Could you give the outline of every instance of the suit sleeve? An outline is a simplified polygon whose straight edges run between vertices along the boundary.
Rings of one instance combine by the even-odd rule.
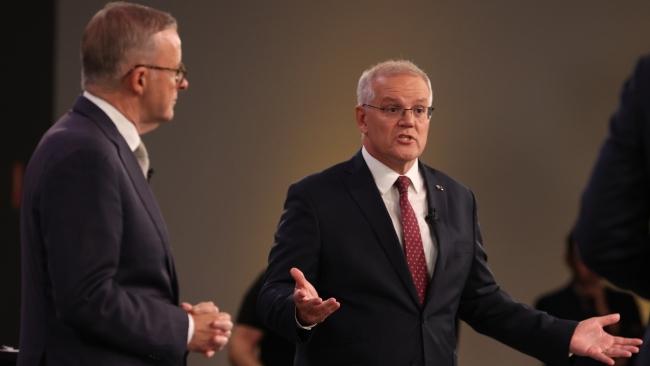
[[[647,280],[650,275],[650,245],[649,230],[650,212],[649,147],[650,109],[650,58],[646,57],[639,62],[632,77],[624,84],[618,109],[611,118],[609,135],[603,145],[589,181],[582,197],[580,212],[575,231],[576,239],[584,261],[590,268],[620,287],[632,290],[644,297],[650,298],[650,284]]]
[[[311,205],[307,195],[299,184],[292,185],[289,189],[280,221],[275,236],[275,241],[269,255],[269,260],[265,278],[258,300],[258,311],[262,320],[268,327],[292,342],[306,341],[311,333],[296,326],[295,307],[292,297],[295,283],[289,272],[292,267],[296,267],[302,271],[307,279],[318,290],[317,270],[319,261],[320,235],[318,223],[313,206]]]
[[[144,283],[141,291],[128,290],[121,287],[117,272],[120,261],[121,235],[123,230],[121,195],[117,167],[113,161],[98,149],[88,148],[73,153],[52,164],[47,170],[42,183],[39,209],[47,268],[57,313],[67,325],[85,336],[90,343],[96,341],[112,345],[117,349],[151,358],[168,360],[172,363],[179,363],[183,360],[187,346],[188,318],[184,311],[168,300],[148,294]]]
[[[476,206],[474,201],[474,247],[473,264],[464,287],[459,310],[460,318],[465,321],[476,330],[524,353],[537,358],[548,364],[560,365],[569,364],[569,343],[577,323],[572,321],[559,319],[515,301],[499,288],[487,264],[487,256],[484,249],[476,212]]]

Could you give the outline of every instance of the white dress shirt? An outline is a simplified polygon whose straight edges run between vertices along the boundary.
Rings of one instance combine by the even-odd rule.
[[[427,200],[427,192],[424,180],[419,171],[418,160],[404,175],[410,179],[411,183],[408,189],[408,199],[415,213],[418,223],[422,240],[429,278],[433,273],[437,253],[436,244],[431,234],[429,226],[425,219],[429,212]],[[373,177],[383,201],[389,214],[400,243],[403,247],[403,235],[402,226],[400,220],[401,215],[399,201],[399,193],[395,183],[400,174],[396,172],[375,158],[363,146],[362,151],[362,155]]]

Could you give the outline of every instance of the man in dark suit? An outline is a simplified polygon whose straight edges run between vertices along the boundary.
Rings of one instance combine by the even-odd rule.
[[[195,351],[210,356],[226,344],[232,325],[228,313],[220,313],[212,302],[179,306],[179,294],[167,229],[154,196],[145,177],[148,170],[148,158],[140,139],[141,135],[172,119],[178,91],[189,87],[181,60],[181,44],[175,19],[168,13],[135,4],[111,3],[95,14],[84,31],[81,47],[83,85],[85,90],[69,111],[46,132],[32,156],[26,171],[21,222],[22,244],[22,308],[19,365],[184,365],[187,351]]]
[[[630,356],[640,341],[611,337],[601,327],[617,322],[617,315],[594,318],[579,323],[558,319],[513,301],[496,283],[488,267],[479,229],[475,199],[470,190],[446,175],[423,164],[418,159],[426,145],[432,101],[431,84],[426,74],[409,61],[386,61],[366,70],[358,81],[356,119],[362,138],[362,149],[350,160],[308,177],[290,187],[269,260],[265,283],[260,294],[259,308],[266,323],[287,338],[297,342],[295,365],[456,365],[456,318],[460,317],[477,330],[530,355],[550,363],[567,363],[570,353],[589,356],[611,364],[613,357]]]
[[[592,269],[618,286],[631,290],[643,297],[650,298],[650,152],[650,55],[640,59],[633,74],[624,84],[618,108],[611,119],[609,135],[605,141],[583,196],[575,234],[584,262]],[[650,329],[647,329],[645,339],[646,344],[642,348],[637,364],[642,365],[650,365],[650,349],[647,344],[650,339]]]

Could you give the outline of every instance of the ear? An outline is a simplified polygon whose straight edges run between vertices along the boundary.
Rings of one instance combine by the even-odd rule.
[[[355,107],[355,115],[358,129],[359,129],[362,134],[366,134],[368,129],[366,119],[367,118],[366,109],[362,106],[359,105]]]
[[[135,69],[127,75],[126,80],[127,85],[130,90],[139,95],[143,94],[147,81],[147,68],[140,67]]]

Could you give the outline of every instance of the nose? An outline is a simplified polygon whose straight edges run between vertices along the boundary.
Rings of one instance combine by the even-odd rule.
[[[416,120],[413,109],[406,109],[402,111],[402,115],[400,116],[399,121],[400,125],[407,126],[411,126],[415,124],[415,120]]]
[[[179,84],[178,85],[178,89],[180,90],[184,90],[188,89],[189,85],[189,82],[187,78],[183,78]]]

